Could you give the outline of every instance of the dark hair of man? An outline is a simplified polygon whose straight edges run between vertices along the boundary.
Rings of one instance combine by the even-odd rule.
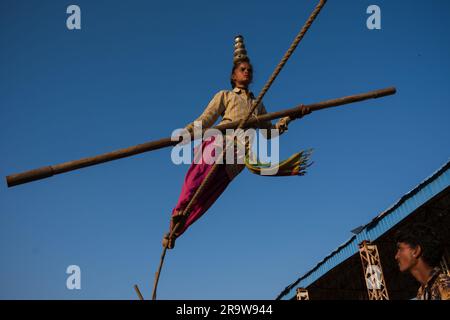
[[[397,232],[396,237],[396,242],[398,243],[402,242],[407,244],[413,248],[421,247],[421,255],[423,259],[430,267],[434,267],[439,266],[440,261],[443,254],[443,247],[440,238],[436,232],[430,227],[428,225],[416,223]]]

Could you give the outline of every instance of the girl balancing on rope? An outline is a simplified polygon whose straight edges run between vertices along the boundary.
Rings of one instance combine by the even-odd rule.
[[[208,187],[204,189],[190,208],[189,213],[182,215],[185,209],[213,166],[217,156],[215,147],[211,152],[211,146],[218,143],[222,144],[224,139],[218,139],[214,136],[204,138],[200,146],[194,147],[194,159],[198,160],[193,162],[187,172],[177,204],[173,210],[170,225],[170,231],[178,222],[178,226],[171,238],[169,233],[165,234],[163,240],[163,246],[170,249],[174,248],[176,238],[185,232],[187,228],[203,215],[224,191],[230,182],[246,167],[252,172],[258,174],[268,166],[275,167],[268,164],[250,162],[248,156],[250,148],[249,141],[245,142],[245,156],[237,152],[233,145],[232,149],[234,161],[218,164],[218,169],[210,179]],[[230,79],[232,90],[222,90],[215,95],[201,115],[195,121],[186,126],[187,130],[193,132],[195,123],[201,123],[202,128],[211,128],[219,116],[223,116],[220,124],[235,121],[246,117],[253,105],[255,98],[249,87],[253,78],[253,69],[244,45],[242,36],[236,36],[233,65]],[[279,163],[276,167],[276,176],[303,175],[309,164],[309,151],[302,151]],[[290,117],[283,117],[274,125],[270,122],[260,123],[259,128],[276,129],[278,134],[285,132],[291,119]],[[260,103],[251,115],[255,117],[267,113],[264,104]],[[263,129],[262,134],[269,139],[272,137],[271,130],[266,133]],[[309,108],[303,108],[301,116],[310,113]],[[235,137],[238,141],[244,137],[241,132]],[[222,148],[228,152],[230,148]]]

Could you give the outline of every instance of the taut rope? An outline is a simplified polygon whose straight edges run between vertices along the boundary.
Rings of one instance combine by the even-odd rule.
[[[239,124],[238,128],[242,128],[249,119],[255,109],[261,102],[264,96],[290,57],[310,27],[325,4],[327,0],[320,0],[318,4],[300,31],[283,57],[277,66],[269,79],[254,102],[251,109],[245,118],[243,118]],[[207,188],[210,183],[211,179],[218,169],[218,164],[215,163],[208,174],[205,179],[195,193],[187,206],[182,213],[181,216],[188,216],[192,207],[205,188]],[[155,277],[152,296],[154,301],[156,297],[157,288],[161,271],[164,261],[169,241],[167,241],[164,247],[161,255],[160,262],[157,272],[155,273]],[[178,221],[170,232],[168,239],[172,239],[177,230],[180,226],[182,222]],[[222,157],[223,150],[219,157]]]

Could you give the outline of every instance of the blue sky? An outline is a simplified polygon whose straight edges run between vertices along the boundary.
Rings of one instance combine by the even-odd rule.
[[[369,221],[449,160],[450,47],[447,34],[450,29],[450,2],[444,0],[422,1],[329,1],[263,101],[269,111],[392,86],[398,89],[397,95],[356,104],[343,108],[318,112],[293,124],[281,140],[281,158],[304,148],[315,148],[314,163],[305,177],[264,178],[243,171],[209,211],[178,240],[175,250],[168,252],[158,291],[159,299],[270,299],[351,236],[350,230]],[[315,6],[316,1],[242,1],[239,5],[224,1],[41,1],[1,0],[0,5],[0,120],[0,176],[90,156],[164,137],[195,119],[218,90],[228,89],[234,36],[242,33],[256,72],[252,90],[257,94]],[[136,299],[132,284],[138,284],[145,298],[149,298],[161,251],[161,236],[167,231],[171,209],[175,206],[188,165],[175,166],[171,161],[169,148],[100,165],[11,188],[0,184],[0,299]],[[66,27],[66,7],[74,3],[81,7],[82,30],[69,31]],[[366,8],[373,3],[381,7],[382,30],[366,29]],[[73,264],[81,266],[81,290],[66,290],[66,267]]]

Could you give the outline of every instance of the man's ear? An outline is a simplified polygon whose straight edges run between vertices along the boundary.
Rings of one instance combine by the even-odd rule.
[[[420,245],[418,245],[414,248],[413,249],[413,254],[414,258],[418,259],[422,254],[422,249]]]

